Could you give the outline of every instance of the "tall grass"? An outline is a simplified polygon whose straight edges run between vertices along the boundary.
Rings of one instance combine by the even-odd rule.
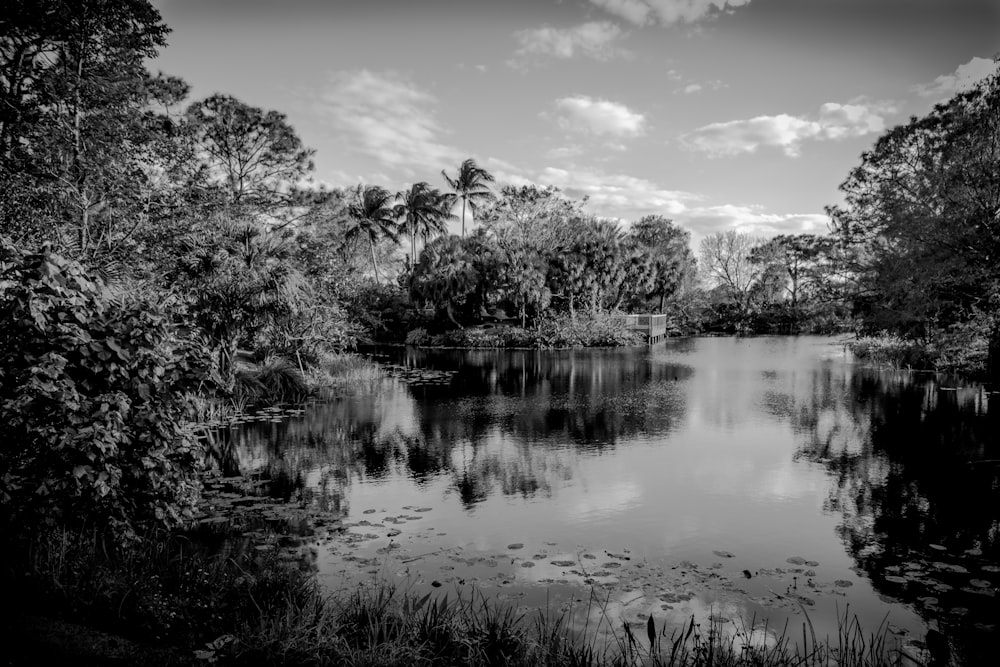
[[[234,400],[249,405],[264,403],[270,404],[285,403],[295,403],[303,401],[310,394],[310,387],[302,370],[287,358],[276,355],[268,355],[257,366],[237,371],[234,392]]]
[[[330,397],[353,392],[366,392],[374,390],[387,376],[385,370],[377,364],[361,356],[353,354],[333,354],[325,357],[318,366],[306,370],[306,380],[310,387],[321,397]]]
[[[127,545],[107,543],[97,531],[51,531],[14,543],[4,554],[3,585],[10,598],[23,601],[21,611],[62,615],[92,623],[99,618],[103,629],[147,641],[172,644],[180,654],[219,664],[290,665],[469,665],[474,666],[516,665],[644,667],[721,665],[878,667],[901,664],[901,657],[884,625],[867,634],[845,611],[836,640],[818,640],[806,614],[800,641],[787,629],[777,634],[751,621],[726,635],[718,622],[703,628],[693,616],[681,629],[670,629],[652,618],[635,628],[605,614],[612,635],[571,629],[567,615],[520,612],[477,591],[420,594],[388,583],[374,583],[343,597],[329,597],[309,572],[290,566],[274,554],[231,550],[224,541],[211,548],[197,545],[206,537],[157,534]]]

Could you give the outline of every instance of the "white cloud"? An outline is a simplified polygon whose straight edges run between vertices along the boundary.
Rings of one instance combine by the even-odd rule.
[[[349,150],[369,156],[382,163],[412,173],[413,169],[428,168],[439,169],[456,164],[468,156],[441,141],[442,129],[434,117],[435,98],[402,76],[392,72],[379,73],[365,70],[335,72],[315,95],[314,108],[327,119]]]
[[[691,95],[709,90],[713,91],[728,87],[725,83],[719,80],[712,80],[701,82],[693,82],[674,90],[675,94]]]
[[[640,135],[644,129],[645,119],[643,115],[632,111],[624,105],[615,102],[579,95],[556,100],[557,118],[558,125],[566,130],[591,134],[624,137]]]
[[[562,169],[548,166],[538,174],[537,182],[542,185],[554,185],[573,198],[587,197],[590,210],[602,217],[622,218],[626,220],[637,219],[643,215],[657,213],[668,217],[686,209],[685,202],[696,199],[696,195],[687,192],[664,189],[651,181],[623,174],[609,174],[584,168]]]
[[[784,114],[774,116],[760,116],[745,120],[739,120],[709,124],[681,136],[682,142],[690,148],[701,151],[713,156],[723,156],[755,152],[760,145],[780,146],[788,156],[798,156],[802,140],[817,136],[822,129],[819,123]]]
[[[824,214],[784,214],[768,213],[760,205],[723,205],[692,207],[678,213],[676,219],[695,235],[702,236],[721,231],[734,230],[765,236],[774,236],[780,234],[813,233],[820,234],[827,233],[829,218]]]
[[[709,124],[681,136],[682,143],[688,148],[704,152],[712,156],[729,156],[754,152],[761,146],[780,147],[787,156],[794,157],[800,155],[802,143],[807,140],[835,140],[882,132],[886,128],[883,115],[894,112],[894,108],[886,102],[868,103],[859,100],[849,104],[827,103],[822,106],[816,119],[783,114]]]
[[[643,0],[590,0],[592,4],[596,5],[601,8],[610,13],[625,19],[636,25],[644,25],[650,20],[651,7]]]
[[[656,21],[666,26],[682,22],[693,23],[711,14],[730,11],[735,8],[749,4],[751,0],[590,0],[591,3],[636,25],[645,25]]]
[[[667,189],[652,181],[626,174],[608,173],[590,168],[576,166],[566,169],[549,166],[536,173],[530,173],[502,160],[487,158],[484,163],[502,184],[556,186],[567,196],[576,199],[587,198],[586,210],[600,217],[617,219],[627,224],[635,221],[645,215],[656,214],[670,218],[692,233],[692,248],[696,250],[701,238],[714,232],[732,229],[768,237],[780,234],[813,233],[822,234],[829,232],[828,217],[824,214],[802,213],[769,213],[760,205],[706,205],[702,196],[695,193]]]
[[[885,123],[881,114],[891,110],[891,107],[884,106],[880,108],[871,105],[827,103],[821,106],[819,121],[823,129],[823,138],[837,139],[860,136],[872,133],[882,133],[885,129]]]
[[[998,64],[989,59],[973,57],[970,61],[959,66],[953,73],[939,76],[930,83],[919,85],[914,87],[915,92],[925,97],[932,97],[940,99],[946,99],[961,91],[969,89],[976,83],[997,71]]]
[[[613,46],[625,33],[616,25],[608,21],[592,21],[570,28],[556,28],[545,26],[540,28],[520,30],[513,34],[521,46],[516,52],[517,56],[539,55],[565,59],[570,59],[577,55],[605,61],[629,55],[627,51]]]
[[[582,154],[584,150],[583,147],[578,144],[571,144],[571,145],[555,147],[546,152],[546,156],[552,159],[564,159],[576,157]]]

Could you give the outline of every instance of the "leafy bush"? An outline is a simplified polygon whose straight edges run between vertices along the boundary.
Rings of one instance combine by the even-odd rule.
[[[501,326],[486,328],[473,327],[453,330],[429,337],[426,344],[433,346],[476,348],[561,348],[584,347],[612,347],[636,345],[643,343],[643,336],[639,333],[628,329],[619,321],[607,314],[588,317],[580,317],[575,320],[566,315],[542,320],[534,328],[526,329],[514,326]]]
[[[856,358],[878,364],[884,364],[899,368],[910,368],[918,370],[930,370],[935,368],[938,357],[936,349],[931,345],[892,334],[884,333],[883,335],[863,337],[852,342],[848,345]]]
[[[534,331],[535,347],[609,347],[637,345],[644,341],[640,333],[630,330],[620,321],[609,315],[594,315],[589,317],[579,317],[575,320],[565,316],[542,320]]]
[[[237,401],[249,404],[264,403],[301,402],[309,393],[309,388],[302,371],[286,358],[276,355],[269,355],[255,368],[237,371],[235,394]]]
[[[131,534],[136,522],[151,520],[168,525],[178,524],[189,513],[198,493],[197,473],[203,450],[189,420],[194,393],[212,391],[216,385],[210,356],[202,342],[180,336],[162,306],[152,303],[127,306],[114,302],[103,287],[78,264],[51,253],[29,254],[3,241],[0,245],[0,463],[0,512],[6,522],[15,524],[88,522],[110,527],[119,535]]]
[[[427,330],[421,327],[419,327],[408,332],[405,339],[405,343],[408,345],[424,345],[428,342],[429,338]]]
[[[351,320],[357,322],[367,335],[368,341],[362,342],[402,342],[404,333],[412,328],[419,318],[406,292],[397,286],[374,284],[368,284],[345,300],[345,308]],[[364,337],[359,334],[359,339]]]

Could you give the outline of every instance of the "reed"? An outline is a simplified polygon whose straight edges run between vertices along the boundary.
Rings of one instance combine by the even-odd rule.
[[[902,655],[885,623],[867,634],[845,609],[836,640],[818,639],[806,613],[800,640],[787,625],[779,634],[752,620],[732,619],[739,630],[726,634],[719,621],[702,626],[693,616],[680,628],[671,629],[651,617],[641,627],[626,624],[608,614],[606,603],[592,593],[589,604],[601,607],[602,623],[574,631],[566,615],[543,610],[525,615],[479,591],[416,594],[413,590],[382,581],[334,598],[323,592],[313,576],[270,554],[232,550],[225,541],[211,546],[211,535],[154,534],[125,545],[107,542],[97,530],[53,530],[18,542],[5,552],[4,589],[15,599],[30,601],[33,612],[102,622],[101,629],[144,641],[172,645],[179,656],[196,656],[196,664],[315,665],[430,665],[590,667],[684,667],[753,665],[763,667],[804,667],[834,664],[844,667],[878,667],[902,664]]]

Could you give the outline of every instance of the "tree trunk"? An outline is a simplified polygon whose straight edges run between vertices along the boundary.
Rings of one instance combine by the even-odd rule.
[[[465,220],[466,204],[466,200],[463,196],[462,202],[463,200],[462,215],[462,237],[465,238]]]
[[[994,322],[991,329],[988,344],[987,371],[987,379],[993,386],[994,390],[1000,387],[1000,316]]]
[[[379,278],[376,258],[374,241],[369,237],[370,248],[374,274],[376,284],[379,284]]]
[[[235,385],[235,360],[237,352],[237,336],[230,334],[226,334],[220,342],[218,357],[219,373],[224,391],[230,394],[234,391]]]
[[[658,313],[662,314],[664,310],[665,296],[665,291],[661,291],[660,293]]]

